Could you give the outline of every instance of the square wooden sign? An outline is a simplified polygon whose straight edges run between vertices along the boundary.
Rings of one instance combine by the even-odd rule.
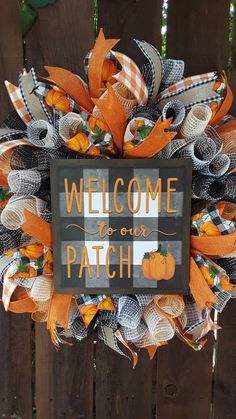
[[[186,159],[160,160],[155,159],[103,160],[53,160],[51,168],[51,180],[53,223],[54,276],[56,293],[89,294],[126,294],[149,293],[184,294],[188,293],[189,272],[189,248],[191,193],[191,178],[192,170],[191,161]]]

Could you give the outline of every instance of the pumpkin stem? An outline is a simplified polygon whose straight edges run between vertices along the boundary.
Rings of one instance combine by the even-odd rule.
[[[145,252],[144,257],[143,255],[143,259],[150,259],[150,253],[149,252]]]

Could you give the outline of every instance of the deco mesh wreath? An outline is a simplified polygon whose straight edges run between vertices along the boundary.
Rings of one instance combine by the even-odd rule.
[[[80,341],[97,329],[99,338],[122,355],[132,354],[134,366],[138,360],[134,347],[147,348],[151,359],[157,348],[171,340],[175,335],[195,350],[200,350],[205,344],[204,335],[217,327],[211,317],[213,309],[221,313],[228,301],[236,295],[235,241],[236,237],[235,214],[236,119],[228,114],[233,97],[224,72],[215,72],[184,78],[184,61],[171,59],[163,60],[155,47],[144,41],[134,40],[144,56],[144,63],[139,67],[127,56],[113,50],[118,40],[106,39],[101,30],[94,47],[85,57],[85,69],[88,85],[78,76],[62,68],[45,67],[49,76],[45,78],[36,76],[34,69],[20,74],[18,87],[6,81],[6,87],[15,110],[8,118],[0,131],[0,203],[1,207],[0,242],[0,273],[3,286],[2,299],[5,309],[16,313],[29,312],[35,321],[46,322],[54,344],[58,347],[72,337]],[[179,157],[192,159],[193,168],[190,279],[190,294],[186,296],[168,295],[59,295],[53,293],[53,256],[52,252],[49,167],[51,159],[112,158],[116,157],[169,159]]]

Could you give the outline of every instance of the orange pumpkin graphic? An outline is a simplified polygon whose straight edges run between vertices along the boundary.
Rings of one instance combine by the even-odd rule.
[[[48,251],[46,253],[44,260],[44,267],[43,265],[44,273],[47,274],[51,274],[53,271],[53,255],[51,250],[49,248]]]
[[[67,147],[75,151],[80,152],[85,152],[89,146],[90,144],[90,142],[86,134],[82,132],[80,132],[73,137],[68,140],[65,144]]]
[[[154,251],[145,253],[142,262],[142,271],[145,278],[159,281],[160,280],[169,280],[174,277],[175,271],[175,260],[173,256],[170,252],[159,247],[158,251]]]
[[[221,234],[217,227],[212,221],[207,221],[209,222],[203,222],[200,226],[200,236],[219,236]]]
[[[19,248],[20,254],[32,260],[38,259],[38,258],[42,256],[43,252],[43,245],[41,244],[31,244],[24,247]]]
[[[94,117],[95,116],[90,116],[88,123],[91,130],[94,132],[96,127],[100,129],[101,131],[105,132],[109,132],[109,128],[107,124],[103,121]]]
[[[35,277],[37,273],[34,267],[30,266],[29,266],[23,270],[17,271],[18,272],[11,277],[12,279],[21,278],[31,278]]]
[[[231,291],[233,288],[233,286],[229,281],[228,277],[224,275],[222,275],[220,280],[220,284],[224,291]]]
[[[61,111],[66,113],[70,112],[71,109],[71,105],[69,99],[68,99],[63,91],[51,89],[45,98],[45,100],[48,106],[55,108],[56,110]]]
[[[88,154],[97,156],[100,155],[100,151],[98,147],[94,146],[92,147],[88,150]]]

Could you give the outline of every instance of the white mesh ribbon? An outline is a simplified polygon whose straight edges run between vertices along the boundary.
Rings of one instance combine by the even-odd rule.
[[[12,170],[8,176],[8,183],[10,187],[10,190],[15,193],[21,195],[33,195],[40,189],[42,176],[41,175],[39,171],[35,170]]]
[[[122,326],[120,329],[121,332],[123,336],[127,341],[134,342],[141,340],[147,332],[148,330],[146,325],[142,320],[135,329],[131,329],[128,327]]]
[[[212,158],[216,153],[217,150],[215,142],[212,139],[205,135],[201,135],[196,137],[195,141],[192,142],[186,146],[181,149],[178,153],[179,157],[187,158],[191,158],[193,165],[193,170],[200,170],[204,167],[208,165]]]
[[[192,107],[183,124],[180,132],[183,137],[186,138],[203,134],[212,116],[212,112],[209,106],[204,104],[197,104]]]
[[[185,116],[186,113],[184,104],[181,101],[177,100],[172,100],[167,103],[164,107],[162,111],[163,122],[164,121],[171,117],[173,118],[172,122],[169,128],[170,131],[179,131],[180,128],[183,123]]]
[[[204,174],[214,177],[220,177],[222,176],[229,170],[230,166],[230,157],[226,154],[219,154],[214,157],[206,167],[204,167],[201,173]]]
[[[158,308],[154,302],[150,303],[145,309],[143,313],[143,317],[147,325],[154,342],[168,341],[168,340],[172,339],[175,333],[175,326],[173,321],[169,318],[167,318],[163,311]]]
[[[117,97],[124,108],[126,115],[127,119],[131,114],[132,110],[135,106],[137,103],[136,99],[134,97],[131,92],[130,92],[126,86],[119,82],[118,82],[111,86],[114,90]],[[92,115],[96,118],[103,120],[103,117],[100,111],[96,105],[93,110]],[[108,93],[107,89],[103,94],[100,99],[102,100],[107,97]]]
[[[36,215],[38,215],[44,211],[45,207],[45,202],[40,199],[32,197],[20,197],[19,199],[15,199],[13,196],[14,199],[10,198],[7,205],[3,210],[1,214],[1,223],[7,228],[11,230],[15,230],[19,229],[22,224],[23,224],[25,220],[24,211],[26,209]]]
[[[84,122],[82,117],[78,114],[71,112],[69,112],[59,120],[59,131],[60,137],[64,140],[62,141],[66,141],[73,137],[78,133],[82,131],[82,126]]]
[[[156,295],[154,298],[154,303],[165,313],[173,318],[175,318],[181,315],[185,307],[183,297],[176,295]]]
[[[30,296],[33,300],[41,302],[41,301],[45,301],[49,300],[52,294],[53,290],[53,280],[51,277],[41,276],[37,276],[35,279],[31,289],[29,293]]]
[[[27,127],[27,136],[29,141],[36,146],[40,148],[56,149],[60,147],[63,143],[63,142],[59,135],[58,134],[57,130],[51,124],[44,120],[38,120],[31,122]]]
[[[125,326],[131,329],[134,329],[139,325],[142,314],[142,311],[140,306],[137,300],[131,297],[127,296],[122,296],[119,298],[118,309],[118,319],[119,323],[123,326]]]
[[[43,301],[38,301],[37,304],[37,311],[33,312],[31,316],[32,320],[36,321],[37,322],[46,322],[48,318],[48,313],[50,301],[50,298],[49,300]]]

